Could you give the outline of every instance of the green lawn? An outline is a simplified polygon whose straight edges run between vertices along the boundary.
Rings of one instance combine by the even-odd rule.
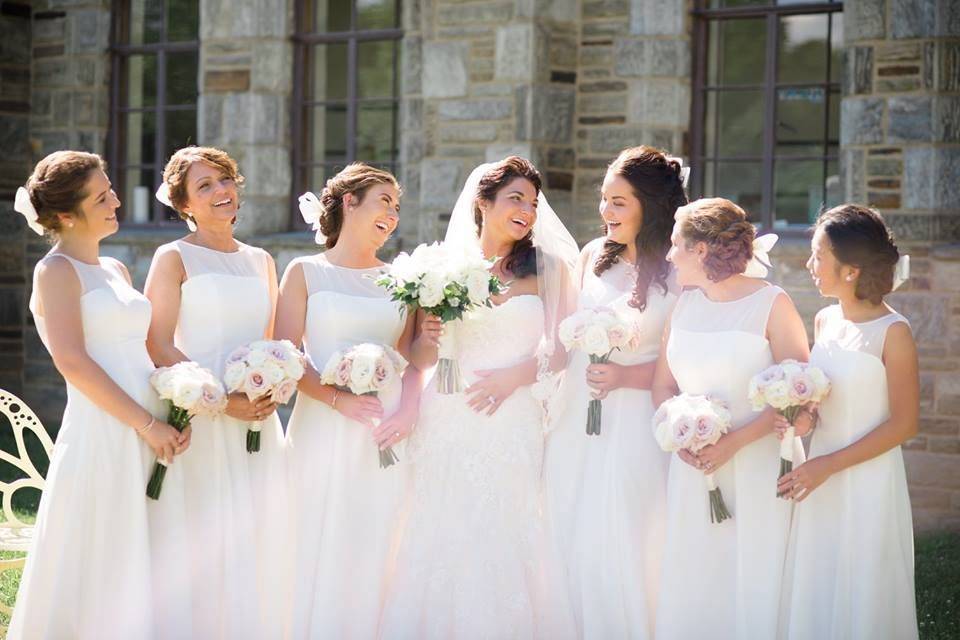
[[[946,533],[919,537],[916,541],[916,590],[918,610],[918,621],[921,640],[955,640],[960,637],[960,533]]]

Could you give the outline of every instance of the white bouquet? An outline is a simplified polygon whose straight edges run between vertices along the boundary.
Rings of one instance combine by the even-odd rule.
[[[630,351],[637,349],[640,335],[639,326],[611,307],[597,307],[579,311],[566,318],[560,325],[558,330],[560,340],[568,351],[576,349],[587,353],[592,364],[607,364],[613,351],[619,349]],[[589,403],[586,430],[587,435],[599,435],[601,430],[602,405],[599,399],[591,399]]]
[[[722,435],[728,432],[731,426],[731,416],[726,404],[718,399],[705,396],[692,395],[684,393],[665,401],[654,414],[653,421],[655,438],[663,450],[669,452],[676,452],[682,449],[696,452],[709,445],[716,444]],[[712,473],[705,475],[709,497],[711,522],[718,523],[732,517],[723,500],[721,490],[716,484]]]
[[[492,306],[491,296],[504,292],[504,288],[498,277],[489,272],[495,261],[485,259],[479,250],[453,250],[443,243],[421,244],[409,255],[400,253],[375,282],[390,292],[392,300],[399,302],[412,309],[421,308],[427,313],[439,317],[444,324],[461,319],[465,312],[480,306]],[[438,390],[446,395],[464,390],[457,361],[453,331],[447,331],[441,341],[437,368]]]
[[[251,401],[267,395],[273,403],[284,404],[290,400],[305,369],[303,354],[288,340],[261,340],[236,348],[227,358],[224,379],[228,392],[243,392]],[[248,452],[260,451],[260,437],[261,423],[255,420],[248,429],[246,441]]]
[[[808,405],[821,402],[829,393],[831,387],[830,382],[821,369],[792,359],[788,359],[769,367],[753,377],[749,383],[748,395],[754,409],[760,411],[767,405],[772,406],[792,424],[801,410]],[[786,431],[780,445],[780,477],[793,470],[793,443],[796,430],[791,426]]]
[[[193,416],[215,416],[221,414],[226,407],[227,399],[223,386],[212,372],[199,366],[196,362],[184,361],[169,367],[158,368],[150,376],[149,381],[160,398],[170,403],[167,420],[169,424],[181,432],[189,425]],[[159,499],[167,467],[167,461],[158,459],[155,463],[146,491],[147,496],[153,499]]]
[[[355,346],[343,352],[336,352],[330,357],[321,374],[321,382],[358,395],[378,396],[379,392],[399,379],[407,365],[406,360],[392,348],[380,345],[364,343]],[[381,468],[387,468],[399,460],[391,447],[379,451]]]

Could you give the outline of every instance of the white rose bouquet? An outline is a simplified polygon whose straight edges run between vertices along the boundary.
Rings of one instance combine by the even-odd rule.
[[[726,404],[715,398],[686,394],[681,394],[664,402],[654,414],[653,421],[655,439],[664,451],[675,452],[684,449],[695,452],[709,445],[715,444],[721,436],[729,431],[731,424],[731,416]],[[711,522],[719,523],[732,517],[724,502],[720,488],[716,485],[713,474],[705,475],[709,497]]]
[[[305,372],[304,355],[288,340],[259,340],[235,349],[227,358],[224,379],[228,392],[243,392],[251,401],[267,395],[273,403],[282,404],[288,402],[296,390],[297,384]],[[260,451],[260,440],[261,422],[255,421],[248,428],[246,442],[248,452]]]
[[[819,403],[830,393],[831,383],[821,369],[792,359],[788,359],[769,367],[752,378],[749,385],[748,396],[755,410],[761,410],[767,405],[772,406],[792,424],[800,412],[810,404]],[[793,470],[793,442],[796,430],[791,426],[786,431],[780,445],[780,477]]]
[[[639,328],[637,324],[628,320],[620,313],[610,307],[598,307],[578,311],[561,322],[558,331],[560,340],[568,351],[576,349],[587,353],[592,364],[606,364],[614,350],[636,350],[639,339]],[[599,435],[601,431],[602,405],[600,400],[592,398],[589,402],[586,430],[587,435]]]
[[[161,399],[168,401],[170,405],[167,418],[168,423],[181,432],[189,425],[193,416],[216,416],[223,412],[228,401],[223,386],[212,372],[191,361],[184,361],[169,367],[158,368],[150,376],[149,381]],[[153,499],[159,499],[168,463],[158,458],[155,464],[146,489],[146,495]]]
[[[479,250],[451,250],[446,244],[434,243],[429,245],[421,244],[409,255],[400,253],[375,282],[391,293],[391,299],[413,309],[420,307],[426,312],[439,318],[445,324],[462,318],[464,313],[477,307],[492,305],[491,296],[502,293],[505,289],[498,277],[489,272],[495,261],[485,259]],[[456,358],[455,333],[448,330],[441,341],[437,366],[438,389],[440,393],[451,394],[464,390]]]
[[[332,355],[326,364],[321,375],[321,382],[358,395],[378,396],[379,392],[399,379],[407,365],[407,361],[395,350],[386,346],[364,343],[355,346],[344,352],[337,352]],[[379,451],[380,468],[386,468],[397,462],[398,458],[391,447]]]

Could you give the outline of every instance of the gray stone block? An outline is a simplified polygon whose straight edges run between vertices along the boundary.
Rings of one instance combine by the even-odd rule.
[[[873,47],[849,47],[845,52],[846,75],[845,94],[868,94],[872,92],[873,65]]]
[[[467,63],[469,52],[469,44],[465,42],[428,42],[423,44],[423,63],[422,90],[425,97],[439,98],[458,97],[466,95],[469,82],[469,73]]]
[[[685,127],[689,121],[690,103],[689,85],[682,81],[654,80],[642,80],[631,83],[628,116],[628,122],[641,125]]]
[[[940,91],[960,91],[960,44],[948,41],[940,41],[935,44],[937,61],[936,76],[936,88]]]
[[[450,212],[462,187],[460,166],[455,162],[447,160],[430,158],[424,160],[421,164],[420,182],[421,206]]]
[[[519,87],[516,92],[517,118],[515,136],[518,141],[529,140],[556,143],[570,143],[572,136],[576,92],[574,87],[561,85],[536,85]]]
[[[886,32],[885,18],[886,14],[886,0],[845,0],[844,5],[844,38],[847,44],[861,40],[880,39],[885,38]]]
[[[960,142],[960,97],[956,96],[941,95],[934,98],[934,140],[938,142]]]
[[[841,108],[841,145],[862,144],[873,144],[883,142],[882,122],[884,106],[884,100],[880,98],[860,98],[848,97],[842,99]]]
[[[485,100],[451,100],[440,102],[437,107],[437,114],[440,120],[498,120],[508,118],[511,114],[514,101],[507,99],[487,99]]]
[[[28,134],[29,130],[29,116],[25,114],[20,115],[0,114],[0,146],[6,159],[14,156],[29,157],[30,149]]]
[[[953,146],[937,148],[935,153],[936,157],[936,175],[935,184],[937,209],[955,215],[960,208],[960,148]]]
[[[29,19],[5,15],[0,15],[0,58],[6,64],[29,65],[31,58],[30,35],[31,23]]]
[[[88,53],[105,51],[109,44],[108,39],[109,12],[98,10],[78,10],[70,12],[71,37],[69,51],[73,53]]]
[[[687,3],[683,0],[661,0],[657,2],[651,2],[647,0],[630,0],[630,33],[637,35],[685,35],[685,19],[687,12]]]
[[[32,78],[34,86],[61,86],[67,83],[68,78],[69,64],[67,59],[58,59],[38,60],[34,62],[33,67]]]
[[[587,132],[588,148],[591,153],[604,154],[615,154],[624,148],[643,143],[646,139],[643,128],[637,127],[612,127],[610,128],[600,128],[592,129]]]
[[[422,47],[422,39],[417,36],[406,36],[401,42],[401,92],[406,95],[422,93],[422,74],[423,70]]]
[[[292,62],[293,48],[289,42],[282,40],[270,41],[262,40],[256,43],[256,54],[252,57],[251,80],[251,88],[255,91],[265,91],[281,93],[288,93],[292,90],[293,76],[293,66]]]
[[[862,150],[853,149],[843,151],[841,156],[840,169],[841,182],[844,187],[844,197],[846,201],[861,202],[866,200],[864,173],[865,154]]]
[[[936,35],[946,37],[953,37],[960,36],[960,3],[955,0],[937,0]]]
[[[630,0],[584,0],[582,7],[582,15],[594,18],[621,16],[628,16],[630,11]]]
[[[889,98],[887,106],[888,118],[887,137],[889,141],[897,142],[912,141],[931,141],[933,137],[932,98],[928,96],[899,96]]]
[[[499,27],[496,32],[495,77],[499,81],[533,79],[535,70],[535,39],[537,35],[534,25],[528,22],[511,24]]]
[[[908,147],[904,149],[903,157],[904,161],[904,172],[902,186],[902,203],[904,209],[927,210],[934,208],[935,201],[934,184],[936,177],[935,153],[933,147],[925,146],[921,147]]]
[[[896,38],[919,38],[932,36],[935,30],[937,7],[937,2],[933,0],[891,0],[890,5],[890,17],[892,36]]]

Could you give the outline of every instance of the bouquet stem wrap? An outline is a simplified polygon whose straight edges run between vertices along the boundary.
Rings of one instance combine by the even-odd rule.
[[[246,449],[248,453],[259,452],[261,445],[261,434],[262,424],[260,421],[256,421],[249,424],[246,436]]]
[[[439,393],[447,395],[458,393],[464,390],[462,377],[456,355],[456,339],[455,326],[452,322],[444,323],[444,334],[440,339],[438,350],[437,377],[437,386]]]
[[[392,447],[387,447],[387,448],[379,450],[379,460],[380,468],[383,469],[390,467],[399,460]],[[360,394],[360,395],[377,397],[379,392],[373,391]],[[374,420],[374,425],[379,426],[381,420]]]
[[[708,488],[709,501],[710,505],[710,515],[712,523],[720,523],[732,517],[724,502],[720,488],[716,485],[713,474],[707,474],[705,477]]]
[[[600,435],[601,431],[602,415],[602,402],[598,399],[591,399],[588,404],[588,408],[586,430],[586,435]],[[590,354],[589,357],[591,364],[607,364],[612,352],[602,356]]]
[[[153,470],[146,489],[146,495],[150,498],[155,500],[159,499],[167,467],[167,462],[158,458],[155,462]],[[190,416],[186,410],[171,404],[167,419],[168,423],[180,432],[190,425]]]

